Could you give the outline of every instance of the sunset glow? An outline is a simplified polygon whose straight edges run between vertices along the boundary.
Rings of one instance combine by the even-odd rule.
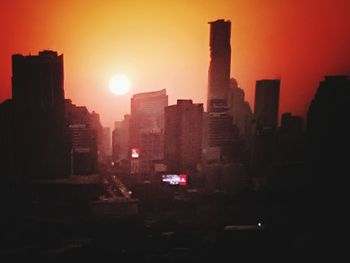
[[[100,113],[103,124],[113,127],[114,121],[121,120],[124,114],[129,113],[130,101],[124,98],[117,103],[108,88],[108,82],[115,73],[122,72],[132,79],[132,93],[146,92],[166,88],[169,95],[169,103],[174,104],[178,98],[192,98],[195,102],[202,103],[206,102],[207,77],[209,62],[209,29],[208,22],[221,18],[232,21],[231,43],[232,47],[231,75],[236,79],[243,90],[249,103],[253,105],[255,80],[267,78],[281,78],[281,92],[280,113],[290,111],[296,114],[304,115],[320,79],[326,74],[350,74],[349,66],[350,56],[348,49],[350,42],[348,11],[350,7],[350,2],[345,0],[320,0],[316,6],[313,1],[230,1],[226,0],[194,1],[96,1],[56,1],[37,0],[35,5],[29,0],[6,1],[0,9],[0,23],[7,26],[1,28],[0,59],[1,63],[0,82],[0,102],[11,97],[11,55],[17,53],[25,55],[34,54],[44,49],[55,50],[64,55],[65,77],[65,96],[79,105],[85,105],[90,109]]]

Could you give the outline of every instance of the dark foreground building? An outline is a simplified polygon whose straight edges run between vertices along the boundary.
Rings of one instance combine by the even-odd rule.
[[[311,103],[308,111],[306,132],[307,146],[307,160],[315,182],[320,182],[332,191],[337,190],[331,188],[334,183],[339,186],[344,174],[349,174],[348,161],[348,147],[350,140],[349,136],[350,132],[349,126],[347,122],[350,112],[350,81],[347,76],[326,76],[324,80],[320,82],[319,87]]]
[[[69,146],[68,133],[65,121],[65,109],[63,79],[63,55],[59,55],[53,51],[42,51],[36,56],[13,55],[12,60],[12,86],[14,118],[14,145],[16,154],[15,158],[17,166],[16,173],[26,179],[46,179],[65,178],[70,175]]]
[[[265,184],[266,178],[272,171],[272,166],[276,159],[277,143],[278,108],[279,106],[280,80],[270,80],[260,80],[256,81],[255,101],[254,112],[255,123],[254,132],[253,144],[251,158],[251,166],[256,188],[260,188]]]

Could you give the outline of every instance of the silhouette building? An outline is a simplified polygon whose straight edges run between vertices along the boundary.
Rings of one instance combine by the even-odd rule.
[[[233,124],[233,119],[230,113],[228,105],[228,96],[230,85],[231,45],[230,47],[231,22],[220,19],[209,23],[210,25],[210,62],[208,74],[208,93],[207,108],[208,114],[205,122],[208,126],[206,129],[205,136],[207,140],[207,148],[204,152],[211,155],[215,152],[219,154],[219,159],[232,159],[232,151],[237,141],[239,134],[237,126]],[[208,159],[206,155],[204,159]]]
[[[123,171],[127,170],[122,168],[126,166],[128,166],[129,157],[130,151],[129,142],[130,120],[130,116],[131,115],[128,114],[124,115],[124,119],[121,121],[117,121],[116,120],[114,129],[112,133],[112,159],[114,163],[115,166],[120,167]]]
[[[112,153],[111,146],[111,132],[109,127],[103,127],[102,130],[101,146],[100,151],[101,159],[102,159],[104,163],[109,164],[111,160]]]
[[[255,122],[253,144],[251,158],[251,163],[252,173],[256,188],[264,187],[267,177],[272,173],[274,163],[276,160],[276,156],[278,139],[277,135],[278,115],[280,80],[256,80],[255,102],[254,113]]]
[[[169,106],[165,108],[165,145],[164,149],[165,153],[165,162],[167,166],[167,170],[170,172],[179,173],[189,173],[197,171],[197,165],[201,162],[202,144],[202,133],[203,111],[203,104],[193,104],[191,100],[177,100],[177,104]]]
[[[14,145],[15,139],[14,141],[13,123],[14,125],[13,106],[13,100],[7,100],[0,104],[0,127],[1,125],[0,132],[0,161],[2,177],[2,182],[6,185],[3,180],[9,180],[13,179],[13,172],[18,164],[16,164],[15,159],[16,153]]]
[[[307,147],[307,160],[311,170],[312,175],[318,180],[322,178],[325,182],[332,181],[327,179],[331,174],[333,177],[333,182],[339,182],[338,180],[342,174],[348,174],[348,160],[346,152],[348,151],[350,129],[347,122],[350,112],[349,108],[350,102],[350,81],[347,76],[326,76],[324,80],[320,82],[319,87],[308,109],[306,133]]]
[[[258,127],[264,127],[268,126],[276,128],[278,124],[278,112],[279,102],[280,84],[280,80],[276,79],[277,80],[260,80],[256,81],[255,100],[254,110],[254,114]]]
[[[302,132],[302,118],[299,116],[292,115],[290,112],[287,112],[282,114],[281,125],[281,131],[292,132]]]
[[[71,146],[71,159],[72,175],[84,175],[93,174],[97,173],[97,131],[92,127],[91,122],[91,115],[85,106],[77,106],[72,104],[71,100],[66,100],[66,118],[69,129],[70,138]]]
[[[278,152],[277,156],[280,163],[300,163],[304,162],[304,143],[303,122],[302,117],[293,115],[290,112],[282,113],[281,126],[278,133]]]
[[[70,176],[70,161],[68,133],[65,121],[65,111],[63,74],[63,55],[59,55],[53,51],[42,51],[36,56],[32,56],[12,55],[12,92],[14,108],[14,129],[17,171],[18,174],[26,177],[26,179],[47,179],[64,178]]]
[[[245,99],[245,94],[242,89],[238,87],[238,83],[235,79],[231,78],[230,83],[230,87],[228,91],[228,104],[229,112],[233,119],[233,124],[238,127],[240,136],[244,139],[245,143],[245,149],[249,149],[251,144],[252,130],[252,126],[253,114],[249,104]]]
[[[168,107],[168,97],[165,89],[157,91],[135,94],[131,99],[130,130],[130,148],[131,170],[132,174],[149,175],[154,171],[154,163],[164,159],[164,110],[167,105]],[[131,152],[137,152],[137,156],[131,156]]]
[[[211,112],[216,103],[227,103],[227,93],[230,83],[231,50],[230,42],[231,30],[231,22],[220,19],[212,22],[209,22],[210,26],[210,62],[208,76],[208,92],[207,111]]]

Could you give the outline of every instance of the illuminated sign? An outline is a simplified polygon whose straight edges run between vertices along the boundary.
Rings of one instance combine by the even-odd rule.
[[[179,177],[179,183],[182,187],[183,186],[187,185],[187,175],[185,174],[180,174]]]
[[[132,148],[131,151],[131,158],[137,159],[138,158],[139,158],[140,153],[140,149],[138,148]]]
[[[185,174],[179,174],[181,175],[174,174],[171,174],[167,175],[162,175],[162,180],[164,183],[168,183],[170,185],[178,185],[183,186],[187,185],[187,175]]]

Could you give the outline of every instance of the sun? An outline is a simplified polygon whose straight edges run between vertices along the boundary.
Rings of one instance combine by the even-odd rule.
[[[109,88],[112,93],[116,95],[123,95],[127,93],[130,89],[130,82],[126,75],[121,74],[117,74],[112,77],[109,82]]]

